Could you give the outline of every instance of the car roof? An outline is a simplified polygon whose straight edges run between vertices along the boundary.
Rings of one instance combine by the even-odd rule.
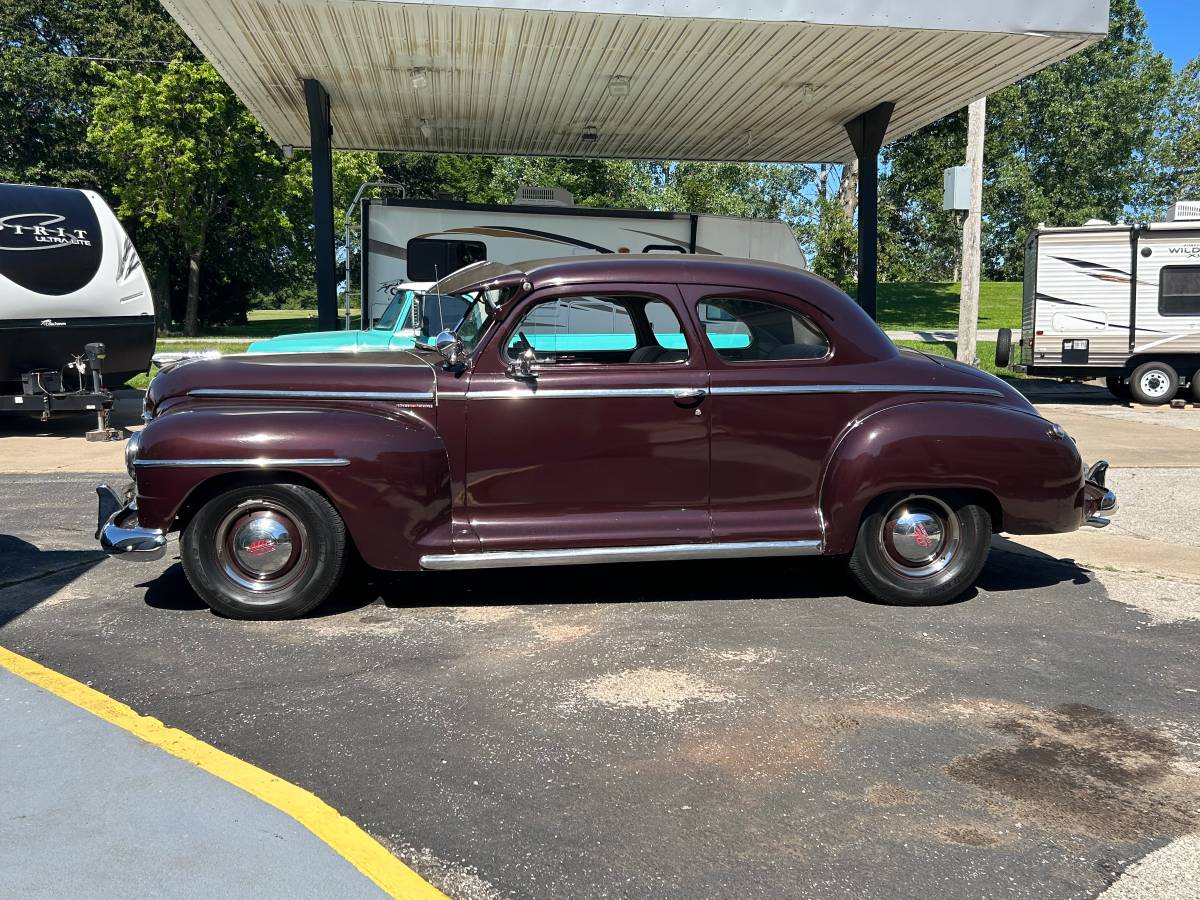
[[[463,292],[503,283],[528,282],[535,288],[551,284],[565,284],[589,280],[629,281],[736,284],[751,278],[747,283],[755,283],[764,278],[818,282],[827,285],[824,280],[804,270],[780,263],[754,259],[698,254],[610,254],[544,258],[511,263],[481,262],[463,268],[441,280],[435,288],[440,293]]]
[[[593,255],[537,259],[514,263],[481,262],[470,265],[441,280],[433,290],[439,293],[459,293],[509,286],[517,288],[510,296],[515,299],[542,288],[597,284],[690,284],[762,290],[800,299],[830,321],[836,320],[845,345],[854,349],[842,354],[844,358],[879,359],[896,355],[896,347],[853,299],[832,283],[808,271],[769,261],[699,254],[599,254]]]

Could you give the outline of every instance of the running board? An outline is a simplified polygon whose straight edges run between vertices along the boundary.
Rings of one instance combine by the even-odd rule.
[[[772,541],[585,548],[573,549],[531,550],[427,555],[420,557],[420,567],[432,570],[454,570],[559,565],[569,565],[719,558],[740,558],[782,556],[818,555],[822,552],[822,542],[818,540]]]

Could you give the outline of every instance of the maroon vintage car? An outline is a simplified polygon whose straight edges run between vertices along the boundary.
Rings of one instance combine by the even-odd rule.
[[[146,395],[146,428],[130,441],[126,459],[135,483],[123,497],[101,485],[98,536],[107,552],[132,558],[162,556],[168,532],[179,531],[183,567],[196,592],[219,613],[242,618],[291,618],[311,610],[334,590],[352,551],[371,567],[390,571],[819,554],[847,556],[851,575],[868,595],[890,603],[937,603],[953,599],[971,586],[985,562],[992,532],[1044,533],[1108,523],[1098,514],[1116,507],[1100,462],[1086,472],[1073,441],[1005,383],[973,368],[897,348],[845,294],[818,277],[786,267],[721,257],[606,256],[471,266],[442,281],[435,292],[464,296],[471,304],[457,329],[409,352],[236,356],[183,363],[158,374]]]

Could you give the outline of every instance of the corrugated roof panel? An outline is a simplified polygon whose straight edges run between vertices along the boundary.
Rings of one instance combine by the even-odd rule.
[[[600,157],[792,161],[845,160],[852,155],[842,123],[887,99],[896,103],[888,140],[905,134],[1096,40],[1098,35],[1017,33],[724,19],[550,11],[499,4],[480,6],[351,0],[162,0],[277,142],[306,147],[309,133],[301,80],[317,77],[331,94],[335,146],[342,148]],[[628,79],[625,95],[609,89],[612,76]],[[598,134],[593,143],[582,136],[592,126]]]

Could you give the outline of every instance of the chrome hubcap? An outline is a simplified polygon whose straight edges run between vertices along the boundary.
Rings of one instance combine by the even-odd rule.
[[[279,518],[276,513],[267,511],[247,519],[237,527],[232,536],[233,551],[241,568],[260,577],[268,576],[278,572],[287,565],[292,555],[292,538],[285,521]]]
[[[272,501],[252,500],[239,505],[224,518],[218,527],[216,537],[218,561],[227,577],[241,587],[256,593],[273,593],[291,585],[303,575],[310,553],[306,530],[286,509]]]
[[[957,516],[941,501],[931,496],[909,497],[894,505],[884,517],[880,530],[879,539],[884,559],[895,572],[909,578],[925,578],[944,570],[954,558],[960,545],[960,530]]]
[[[1142,375],[1140,385],[1144,393],[1152,397],[1160,397],[1167,393],[1170,386],[1169,380],[1162,371],[1152,370]]]

